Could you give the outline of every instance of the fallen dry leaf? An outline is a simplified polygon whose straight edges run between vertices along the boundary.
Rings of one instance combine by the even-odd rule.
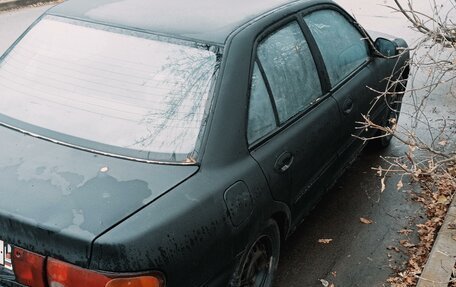
[[[324,287],[334,287],[336,286],[332,283],[329,283],[327,280],[321,279],[320,280],[320,281]]]
[[[318,243],[323,244],[328,244],[332,242],[334,240],[332,239],[320,239],[319,238]]]
[[[320,279],[320,281],[324,287],[329,287],[329,282],[323,279]]]
[[[361,217],[360,220],[361,223],[366,224],[372,224],[373,222],[372,220],[365,218]]]
[[[448,202],[448,198],[446,196],[442,195],[440,195],[437,200],[437,203],[442,204],[446,204]]]
[[[456,166],[452,167],[449,167],[448,169],[448,173],[454,177],[456,177]]]
[[[443,140],[438,143],[440,146],[445,146],[449,143],[447,142],[449,141]]]
[[[400,244],[405,247],[407,248],[411,248],[416,246],[416,245],[412,243],[408,240],[400,240]]]
[[[399,190],[403,188],[403,183],[401,179],[397,184],[396,186],[398,191]]]
[[[377,174],[380,178],[382,176],[383,172],[383,170],[381,166],[380,165],[377,169]]]
[[[409,235],[414,232],[412,231],[414,230],[409,229],[403,229],[399,231],[400,234],[405,235]]]
[[[384,192],[386,188],[385,182],[385,178],[384,176],[381,180],[381,193],[383,193]]]
[[[400,252],[400,249],[398,247],[394,246],[388,246],[387,249],[389,250],[393,250],[398,253]]]
[[[418,179],[423,172],[421,169],[417,169],[413,174],[414,177]]]

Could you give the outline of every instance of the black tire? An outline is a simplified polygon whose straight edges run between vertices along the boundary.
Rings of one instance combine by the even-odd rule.
[[[384,96],[386,105],[386,110],[382,122],[382,126],[392,128],[397,124],[399,119],[403,96],[406,89],[407,80],[400,76],[396,81],[395,85],[390,89],[395,91],[391,94]],[[392,134],[386,135],[385,136],[384,132],[379,130],[376,135],[380,137],[374,140],[374,145],[381,149],[385,148],[389,146],[393,136]]]
[[[275,273],[278,265],[280,252],[280,231],[277,223],[273,220],[269,220],[264,230],[258,235],[253,243],[249,247],[239,262],[230,285],[232,287],[272,287]]]

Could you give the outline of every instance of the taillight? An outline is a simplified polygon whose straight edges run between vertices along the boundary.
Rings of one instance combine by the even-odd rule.
[[[51,258],[46,259],[44,256],[17,247],[13,247],[12,261],[13,269],[17,282],[25,286],[36,287],[97,287],[165,287],[164,277],[159,272],[135,274],[131,273],[126,274],[118,273],[108,273],[98,272],[86,269]]]
[[[79,287],[83,286],[98,287],[164,287],[164,281],[159,274],[151,275],[147,274],[147,275],[111,274],[105,274],[81,268],[55,259],[49,258],[47,262],[47,278],[49,287]]]
[[[85,269],[75,266],[50,258],[47,263],[47,275],[48,283],[50,287],[59,287],[78,286],[105,287],[110,280],[110,278],[102,274]]]
[[[25,250],[20,248],[15,247],[13,250],[13,254],[12,263],[17,282],[27,286],[40,287],[44,287],[44,267],[45,257]]]
[[[159,287],[163,286],[161,281],[157,278],[152,276],[140,276],[142,277],[124,278],[120,278],[114,279],[108,282],[105,287],[127,287],[125,286],[132,287]]]

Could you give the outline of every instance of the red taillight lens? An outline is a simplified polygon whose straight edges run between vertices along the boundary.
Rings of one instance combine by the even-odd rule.
[[[45,287],[44,274],[44,266],[45,258],[42,256],[25,250],[20,248],[15,247],[13,250],[13,260],[12,258],[13,269],[16,277],[16,281],[26,286],[41,287]]]
[[[155,287],[159,287],[163,286],[158,278],[150,276],[141,276],[143,277],[124,278],[120,278],[114,279],[107,283],[106,287]]]
[[[106,274],[82,268],[52,258],[48,258],[45,271],[45,257],[14,246],[12,258],[13,269],[16,277],[16,281],[26,286],[37,287],[83,287],[165,287],[163,276],[159,273],[147,274]],[[47,285],[45,281],[45,273],[47,273]]]
[[[97,287],[105,287],[107,283],[111,280],[111,278],[96,272],[85,269],[66,263],[50,258],[49,257],[47,264],[47,271],[48,283],[50,287],[58,286],[61,287],[74,287],[78,286]]]
[[[78,267],[55,259],[49,258],[47,262],[47,275],[49,287],[110,287],[164,287],[164,280],[158,275],[131,276],[120,274],[110,274],[108,275]]]

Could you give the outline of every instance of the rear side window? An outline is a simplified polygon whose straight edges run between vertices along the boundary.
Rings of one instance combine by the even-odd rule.
[[[321,87],[315,63],[312,56],[311,52],[298,23],[294,21],[269,35],[259,44],[257,52],[257,56],[263,68],[268,83],[269,83],[277,111],[280,123],[283,123],[305,109],[315,101],[322,94]]]
[[[275,116],[267,89],[263,78],[260,72],[257,64],[255,64],[252,79],[248,119],[248,125],[247,136],[249,145],[267,134],[276,128]]]
[[[346,18],[339,13],[333,10],[320,10],[305,16],[304,19],[316,41],[320,50],[330,78],[331,84],[335,85],[345,78],[369,58],[368,48],[363,36]]]

